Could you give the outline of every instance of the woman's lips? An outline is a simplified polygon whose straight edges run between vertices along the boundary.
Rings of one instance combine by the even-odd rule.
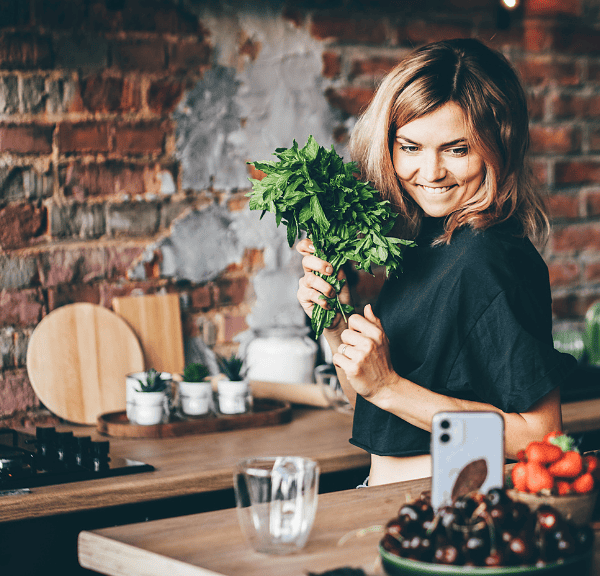
[[[419,187],[423,189],[426,192],[430,194],[442,194],[448,191],[456,185],[437,187],[430,187],[423,185],[419,185]]]

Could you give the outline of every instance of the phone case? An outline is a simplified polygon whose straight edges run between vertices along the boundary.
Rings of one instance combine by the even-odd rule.
[[[473,491],[478,491],[484,494],[491,488],[504,486],[504,421],[501,415],[495,412],[470,412],[441,412],[434,415],[432,422],[431,449],[432,461],[432,488],[431,493],[432,505],[436,510],[443,505],[452,504],[457,498]]]

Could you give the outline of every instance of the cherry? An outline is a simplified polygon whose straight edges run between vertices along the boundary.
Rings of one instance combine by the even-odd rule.
[[[499,487],[495,488],[491,488],[486,495],[486,499],[490,506],[494,507],[494,506],[510,504],[510,499],[504,489]]]
[[[477,536],[471,536],[466,541],[463,547],[463,552],[466,559],[476,565],[484,565],[484,560],[489,553],[489,546],[485,539]]]
[[[489,555],[484,559],[484,566],[489,567],[496,567],[504,565],[504,555],[502,551],[498,550],[491,551]]]
[[[527,564],[530,560],[532,556],[532,549],[527,539],[521,536],[517,536],[508,543],[508,550],[511,556],[514,560],[516,564]]]
[[[539,526],[542,531],[548,531],[557,528],[561,522],[561,518],[558,512],[553,508],[548,505],[541,505],[536,512],[537,520]]]
[[[437,548],[434,555],[434,561],[439,564],[452,565],[461,564],[461,557],[459,551],[453,544],[448,544]]]

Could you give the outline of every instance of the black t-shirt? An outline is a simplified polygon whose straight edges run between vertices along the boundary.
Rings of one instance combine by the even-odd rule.
[[[449,244],[432,247],[430,242],[443,232],[443,219],[425,218],[415,247],[405,251],[403,271],[397,278],[386,281],[374,309],[390,342],[391,359],[396,372],[414,383],[444,395],[489,403],[505,412],[525,412],[538,400],[559,385],[574,366],[575,358],[554,350],[552,337],[551,297],[547,266],[530,241],[518,235],[518,224],[510,221],[479,232],[467,226],[457,231]],[[377,455],[405,456],[429,453],[431,434],[357,396],[351,443]]]

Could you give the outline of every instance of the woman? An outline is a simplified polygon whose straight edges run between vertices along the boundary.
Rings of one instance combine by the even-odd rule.
[[[402,275],[385,283],[374,309],[367,304],[363,315],[353,314],[346,323],[340,314],[325,333],[342,386],[355,407],[352,443],[372,453],[369,486],[428,476],[431,469],[429,449],[432,416],[439,411],[485,410],[498,412],[504,417],[506,455],[513,458],[528,442],[562,427],[559,386],[575,360],[554,350],[551,332],[551,299],[547,267],[529,239],[547,236],[548,222],[539,193],[532,185],[524,159],[528,145],[528,118],[525,94],[508,60],[479,41],[459,39],[430,44],[414,52],[385,78],[368,108],[351,134],[351,153],[365,177],[397,208],[399,236],[415,238],[418,247],[406,250]],[[299,282],[298,299],[309,316],[314,305],[326,305],[320,296],[332,297],[334,288],[312,272],[331,273],[328,263],[315,257],[309,239],[298,243],[305,273]],[[351,302],[347,286],[339,295],[344,304]]]

